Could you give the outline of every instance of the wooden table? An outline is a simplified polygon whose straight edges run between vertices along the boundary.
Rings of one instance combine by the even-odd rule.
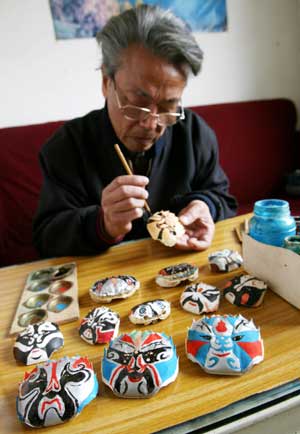
[[[98,377],[100,389],[99,396],[84,409],[80,415],[67,423],[43,429],[43,432],[68,433],[98,433],[105,434],[146,433],[158,431],[215,411],[244,398],[275,387],[300,377],[300,312],[271,291],[267,292],[263,306],[255,309],[239,308],[222,299],[219,314],[240,314],[252,319],[260,327],[265,346],[265,360],[241,377],[215,376],[206,373],[197,365],[186,358],[184,343],[188,328],[195,316],[183,310],[179,304],[179,297],[185,285],[170,289],[159,288],[156,284],[154,278],[158,270],[168,265],[186,261],[196,263],[200,268],[199,280],[221,287],[222,284],[238,272],[231,272],[226,274],[210,272],[207,259],[208,253],[224,248],[230,248],[241,251],[241,246],[237,241],[233,230],[243,219],[243,215],[217,224],[213,246],[205,252],[184,252],[164,246],[150,239],[121,244],[98,256],[74,258],[58,258],[0,269],[1,310],[0,319],[1,340],[0,431],[4,433],[29,432],[28,428],[18,421],[15,406],[18,384],[22,379],[25,371],[30,371],[34,368],[16,365],[13,355],[14,337],[8,336],[9,329],[28,273],[43,267],[77,261],[80,313],[83,316],[96,305],[90,298],[88,291],[90,287],[96,280],[115,274],[132,274],[141,281],[141,288],[129,299],[114,302],[109,306],[120,313],[121,321],[120,332],[133,330],[134,326],[129,322],[128,315],[131,307],[143,301],[155,298],[165,298],[171,302],[172,310],[169,319],[150,326],[153,331],[162,331],[173,337],[179,357],[180,370],[176,381],[164,388],[154,397],[147,399],[124,399],[115,397],[109,389],[101,382],[100,367],[104,345],[92,346],[84,342],[78,335],[79,321],[63,324],[61,328],[65,338],[65,347],[55,354],[55,358],[77,355],[88,356],[93,363]]]

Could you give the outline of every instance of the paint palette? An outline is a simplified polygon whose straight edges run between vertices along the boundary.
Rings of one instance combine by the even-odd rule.
[[[42,269],[33,272],[28,275],[22,295],[11,327],[10,334],[18,333],[29,325],[48,319],[47,320],[57,323],[69,322],[79,318],[78,290],[76,262]]]

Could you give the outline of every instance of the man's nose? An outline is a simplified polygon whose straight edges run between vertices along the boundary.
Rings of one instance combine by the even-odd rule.
[[[144,128],[148,130],[151,130],[156,131],[156,130],[161,128],[161,126],[158,122],[158,116],[155,114],[149,113],[147,117],[143,120],[140,121],[140,125]]]

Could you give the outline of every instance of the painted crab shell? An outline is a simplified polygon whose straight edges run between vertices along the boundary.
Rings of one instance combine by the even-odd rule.
[[[132,323],[137,324],[141,324],[148,325],[156,322],[159,320],[163,320],[167,318],[170,314],[171,310],[170,304],[168,301],[160,299],[154,299],[156,300],[147,301],[143,303],[137,305],[133,307],[130,313],[129,318]]]
[[[16,339],[13,350],[14,356],[16,360],[21,362],[26,365],[30,365],[47,361],[55,351],[61,348],[64,344],[64,340],[62,332],[60,330],[58,325],[49,321],[43,321],[38,323],[30,325],[19,334]]]
[[[96,281],[89,291],[91,297],[94,301],[99,302],[110,303],[112,300],[120,298],[125,298],[129,297],[134,294],[136,290],[140,288],[140,282],[134,277],[130,275],[119,275],[117,276],[108,277],[98,281]]]
[[[79,329],[79,334],[81,338],[90,344],[99,344],[106,343],[117,336],[119,330],[120,320],[119,314],[104,306],[95,308],[88,313],[81,321]]]
[[[178,359],[175,346],[171,338],[164,334],[150,331],[135,331],[123,334],[111,341],[107,350],[105,348],[102,364],[102,378],[104,383],[112,390],[115,395],[125,398],[146,398],[155,395],[161,388],[166,386],[176,379],[178,372]]]
[[[212,374],[231,375],[241,375],[263,360],[264,356],[264,352],[263,341],[261,337],[259,329],[255,326],[254,322],[245,318],[241,315],[234,316],[230,315],[213,315],[193,322],[191,327],[188,331],[186,342],[186,353],[188,358],[202,367],[204,371]]]
[[[209,255],[208,258],[211,271],[229,272],[239,268],[243,263],[243,259],[239,253],[235,251],[228,249],[223,250],[214,252]]]
[[[159,241],[165,245],[171,247],[175,245],[177,241],[185,232],[185,228],[180,222],[176,215],[169,211],[159,211],[152,215],[148,220],[147,225],[147,229],[153,239]]]
[[[192,313],[199,315],[204,312],[208,313],[216,311],[218,309],[220,301],[220,290],[214,286],[210,285],[201,282],[187,286],[181,295],[180,299],[180,303],[183,309]]]
[[[193,281],[198,278],[198,267],[192,264],[184,263],[180,263],[178,264],[166,267],[160,270],[155,280],[158,285],[162,287],[174,287],[180,284],[181,282],[186,280]]]
[[[98,382],[91,362],[85,357],[76,356],[71,358],[65,357],[58,360],[50,360],[43,364],[38,365],[29,373],[25,373],[24,379],[19,386],[19,391],[17,399],[17,413],[20,420],[27,425],[33,427],[44,427],[63,423],[79,414],[86,405],[95,398],[98,392]]]
[[[234,277],[232,280],[228,281],[224,288],[224,296],[229,302],[238,306],[253,307],[257,307],[261,305],[267,289],[267,285],[264,281],[260,280],[255,277],[250,275],[245,274]]]

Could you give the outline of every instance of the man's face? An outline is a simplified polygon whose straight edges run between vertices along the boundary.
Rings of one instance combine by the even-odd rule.
[[[164,132],[166,127],[159,125],[154,117],[149,117],[144,121],[130,120],[126,119],[119,108],[115,92],[117,92],[121,106],[129,104],[150,109],[153,114],[165,112],[176,112],[180,101],[183,90],[186,84],[186,79],[183,71],[176,68],[165,60],[154,55],[149,51],[143,47],[138,45],[132,45],[124,51],[122,58],[121,66],[116,73],[113,79],[104,74],[102,88],[104,96],[107,100],[109,115],[114,129],[120,141],[126,146],[128,150],[135,152],[141,152],[150,149],[153,144]]]

